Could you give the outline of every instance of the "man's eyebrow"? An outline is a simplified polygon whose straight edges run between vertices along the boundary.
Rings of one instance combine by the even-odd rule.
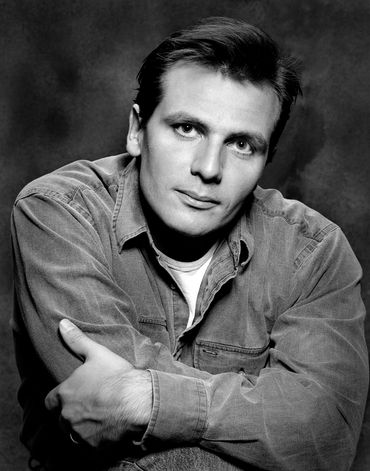
[[[197,127],[203,131],[208,131],[209,127],[203,122],[191,115],[187,113],[181,112],[176,112],[165,117],[164,120],[167,124],[172,125],[180,122],[185,123],[191,124]]]
[[[268,147],[268,143],[262,134],[255,132],[243,131],[231,133],[225,141],[230,142],[240,139],[245,139],[249,142],[255,147],[258,152],[263,153],[267,152]],[[191,115],[185,112],[178,112],[167,115],[164,120],[167,124],[172,125],[180,122],[190,124],[195,126],[202,131],[205,132],[209,131],[210,128],[203,122]]]

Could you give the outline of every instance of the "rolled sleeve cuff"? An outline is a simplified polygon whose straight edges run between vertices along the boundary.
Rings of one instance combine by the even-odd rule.
[[[202,437],[206,429],[208,404],[205,384],[203,380],[154,370],[149,370],[152,378],[153,392],[153,403],[151,416],[145,433],[140,444],[143,449],[147,450],[159,442],[184,443],[197,443]]]

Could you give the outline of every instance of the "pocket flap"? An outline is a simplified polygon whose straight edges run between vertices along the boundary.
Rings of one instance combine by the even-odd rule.
[[[210,341],[202,340],[196,340],[194,356],[194,366],[199,369],[214,374],[229,372],[243,373],[257,375],[261,369],[265,366],[268,358],[269,348],[268,344],[259,348],[251,348],[228,345]]]

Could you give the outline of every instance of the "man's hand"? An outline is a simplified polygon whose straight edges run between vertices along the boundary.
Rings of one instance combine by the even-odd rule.
[[[150,372],[134,369],[130,363],[103,346],[90,339],[79,329],[69,321],[65,319],[59,325],[60,332],[65,342],[70,349],[85,360],[84,364],[75,370],[70,377],[50,392],[45,399],[45,404],[48,410],[60,409],[62,427],[93,447],[109,442],[117,442],[122,438],[134,433],[143,433],[149,421],[152,405],[152,386]]]

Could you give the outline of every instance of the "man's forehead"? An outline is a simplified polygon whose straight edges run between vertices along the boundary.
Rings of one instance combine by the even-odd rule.
[[[266,81],[262,81],[257,83],[246,79],[240,79],[232,75],[223,69],[191,61],[177,61],[164,72],[161,82],[161,98],[163,99],[165,95],[169,90],[174,91],[178,90],[179,95],[187,85],[191,86],[198,77],[207,73],[209,77],[221,77],[226,84],[228,82],[237,86],[241,89],[246,88],[255,87],[259,89],[269,96],[274,95],[279,103],[280,105],[280,100],[272,85]],[[186,74],[187,81],[179,80],[183,75]]]
[[[204,115],[208,118],[221,119],[226,111],[230,117],[236,116],[236,121],[242,121],[243,115],[247,119],[256,114],[260,115],[261,119],[270,117],[272,127],[274,127],[279,116],[281,108],[280,102],[275,91],[272,86],[266,83],[254,84],[247,80],[238,80],[224,73],[220,70],[200,64],[191,62],[179,61],[170,68],[163,76],[161,100],[158,107],[164,112],[174,114],[194,114],[200,118]]]

